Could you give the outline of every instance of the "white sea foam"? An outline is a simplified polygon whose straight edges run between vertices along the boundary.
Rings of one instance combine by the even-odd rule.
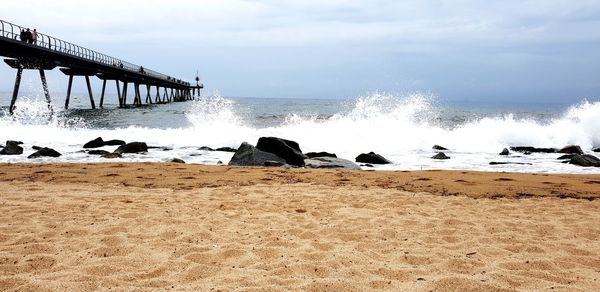
[[[384,166],[380,169],[457,169],[587,173],[599,173],[600,169],[578,167],[561,163],[555,159],[558,155],[550,154],[503,158],[496,155],[506,146],[560,147],[570,144],[578,144],[587,152],[600,144],[600,102],[584,102],[572,106],[558,118],[541,123],[532,119],[519,119],[511,114],[498,117],[486,117],[472,120],[450,127],[438,124],[440,108],[435,104],[435,99],[428,95],[416,94],[400,97],[378,93],[356,99],[349,110],[337,113],[326,120],[292,114],[279,126],[259,128],[254,127],[239,113],[234,102],[222,97],[204,97],[194,102],[186,114],[190,126],[170,129],[163,129],[132,126],[114,129],[95,129],[87,126],[84,120],[63,117],[60,113],[49,120],[49,112],[44,102],[22,99],[17,105],[17,111],[13,117],[6,116],[0,120],[0,140],[17,139],[24,141],[26,147],[36,145],[52,147],[65,154],[60,158],[43,161],[106,161],[80,152],[83,142],[100,136],[106,139],[123,139],[129,141],[144,141],[151,145],[171,147],[172,151],[152,151],[146,155],[128,155],[121,161],[165,161],[176,156],[189,162],[215,164],[218,160],[228,163],[231,153],[198,151],[199,146],[219,147],[224,146],[236,147],[243,141],[254,143],[262,136],[275,136],[298,141],[304,152],[315,151],[335,152],[341,157],[351,159],[363,152],[374,151],[394,161],[393,165]],[[435,153],[431,148],[435,143],[451,149],[446,153],[453,159],[442,161],[436,161],[429,158]],[[531,166],[510,165],[490,166],[489,161],[530,162]],[[27,161],[24,156],[0,156],[0,161],[7,162]],[[34,151],[27,148],[26,154]]]

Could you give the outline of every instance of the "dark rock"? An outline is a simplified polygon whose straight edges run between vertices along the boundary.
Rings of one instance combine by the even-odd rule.
[[[586,154],[582,154],[584,155],[576,155],[572,157],[569,163],[572,164],[587,167],[600,167],[600,159],[595,156]]]
[[[105,145],[103,139],[100,137],[97,138],[88,142],[83,145],[83,148],[87,149],[90,148],[97,148],[102,147]]]
[[[286,163],[285,159],[279,157],[274,154],[267,152],[262,151],[251,145],[245,142],[243,142],[233,156],[229,162],[229,165],[246,166],[264,166],[266,161],[277,161],[282,163]]]
[[[1,150],[0,151],[0,155],[19,155],[23,153],[23,148],[19,145],[23,143],[19,141],[15,141],[9,140],[6,143],[5,147]]]
[[[393,163],[382,156],[373,152],[370,152],[365,154],[365,153],[361,154],[355,158],[355,161],[360,163],[377,164],[389,164]]]
[[[438,145],[434,145],[432,148],[433,150],[437,150],[444,151],[448,150],[448,149],[442,146]]]
[[[564,155],[563,155],[557,158],[559,160],[569,160],[575,156],[576,155],[578,154],[566,154]]]
[[[502,156],[506,156],[510,154],[509,150],[506,148],[505,148],[498,154]]]
[[[490,165],[505,165],[509,164],[520,165],[533,165],[530,163],[514,162],[495,162],[493,161],[488,164]]]
[[[594,152],[600,152],[600,147],[599,148],[595,148],[591,150]]]
[[[60,157],[62,154],[51,148],[43,147],[45,148],[42,148],[36,152],[28,156],[28,159],[33,159],[43,157]]]
[[[87,152],[90,155],[105,155],[110,153],[110,152],[103,150],[91,150]]]
[[[133,142],[123,145],[120,146],[113,152],[122,154],[125,153],[135,153],[148,152],[148,147],[146,143],[142,142]]]
[[[177,158],[173,158],[170,162],[175,163],[185,164],[185,161],[181,159]]]
[[[333,153],[323,152],[311,152],[304,154],[309,158],[322,157],[326,157],[337,158],[337,155]]]
[[[532,153],[533,152],[525,151],[523,152],[522,153],[522,154],[527,155],[531,155]]]
[[[122,154],[120,153],[108,153],[110,154],[105,154],[101,156],[102,158],[111,159],[118,158],[122,158]]]
[[[37,151],[42,149],[43,148],[45,147],[38,146],[34,146],[36,145],[32,146],[32,150],[33,149]]]
[[[567,146],[566,146],[557,151],[557,152],[561,153],[572,154],[584,154],[580,146],[576,145],[569,145]]]
[[[222,147],[215,149],[215,151],[228,152],[237,152],[238,149],[233,148],[229,147]]]
[[[216,164],[219,165],[223,165],[223,162],[219,160]]]
[[[372,168],[375,167],[371,164],[361,164],[362,167],[368,167]]]
[[[125,141],[121,140],[107,140],[109,141],[104,141],[104,146],[118,146],[125,145],[126,143]]]
[[[209,151],[215,151],[214,149],[206,146],[201,146],[203,147],[198,148],[198,150]]]
[[[534,153],[556,153],[557,151],[557,149],[553,148],[539,148],[528,146],[517,146],[515,147],[510,147],[510,150],[518,152],[527,153],[525,152]]]
[[[442,152],[440,152],[430,158],[434,159],[443,160],[450,159],[450,157],[449,157],[444,153]]]
[[[322,168],[331,169],[333,168],[338,169],[361,170],[360,166],[353,162],[348,160],[339,158],[331,157],[313,157],[315,158],[305,159],[305,166],[309,168]]]
[[[275,137],[263,137],[259,138],[259,142],[260,142],[262,138],[263,142],[264,143],[273,141],[274,142],[280,141],[284,143],[289,147],[297,151],[302,152],[300,148],[298,143],[294,141]],[[257,143],[257,147],[258,149],[258,145]]]
[[[275,154],[277,156],[285,159],[288,164],[295,166],[304,166],[304,159],[309,158],[301,152],[299,145],[296,142],[275,137],[260,137],[255,148],[259,149],[259,150]]]
[[[285,165],[287,164],[280,161],[265,161],[263,165],[267,167],[280,167]]]

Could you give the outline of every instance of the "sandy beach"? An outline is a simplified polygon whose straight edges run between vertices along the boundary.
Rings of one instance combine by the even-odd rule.
[[[133,291],[153,290],[194,291],[366,291],[370,290],[443,291],[511,291],[515,290],[600,291],[600,175],[555,175],[446,171],[390,172],[321,170],[161,164],[3,164],[0,169],[0,291]]]

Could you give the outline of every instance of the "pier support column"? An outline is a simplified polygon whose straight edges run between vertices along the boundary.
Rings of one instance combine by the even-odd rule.
[[[141,105],[141,100],[139,88],[139,84],[138,83],[134,83],[135,98],[134,99],[134,105],[138,105],[137,106]]]
[[[173,101],[174,99],[174,91],[172,87],[171,89],[170,100],[168,101]]]
[[[152,104],[152,99],[150,94],[151,88],[151,86],[147,84],[146,86],[147,90],[146,101],[147,104]]]
[[[168,96],[168,92],[166,87],[163,88],[164,92],[162,100],[163,102],[167,102],[169,101]]]
[[[12,115],[14,111],[15,108],[15,104],[17,99],[20,86],[21,79],[23,70],[22,68],[18,68],[14,86],[13,93],[9,110],[9,113]]]
[[[90,100],[90,104],[92,109],[96,109],[95,102],[93,96],[90,79],[89,77],[97,75],[97,71],[91,69],[67,68],[60,68],[60,71],[69,76],[69,84],[68,86],[67,97],[65,101],[65,109],[68,109],[73,79],[74,76],[84,76],[86,80],[86,83]]]
[[[122,96],[120,86],[119,80],[115,80],[116,84],[117,92],[118,97],[119,107],[122,107]]]
[[[14,113],[16,101],[18,97],[22,75],[24,69],[32,69],[39,70],[45,95],[47,100],[50,100],[48,88],[45,76],[44,70],[53,70],[56,66],[55,64],[44,61],[46,60],[31,58],[27,58],[25,59],[4,59],[4,62],[12,68],[17,70],[13,92],[9,108],[9,112],[11,115]],[[51,106],[51,103],[48,105]],[[52,111],[52,108],[49,109]]]
[[[158,86],[157,85],[156,90],[155,103],[157,103],[161,102],[160,99],[160,87]]]
[[[72,86],[73,80],[73,75],[69,75],[69,79],[68,84],[67,93],[65,101],[65,109],[68,109],[69,105],[70,98]]]
[[[126,106],[127,92],[128,82],[126,81],[124,81],[123,92],[122,97],[122,101],[121,108],[125,107]]]
[[[90,99],[90,103],[93,110],[94,109],[96,108],[91,87],[91,85],[90,81],[89,76],[86,75],[85,77],[88,90],[88,94]]]
[[[106,84],[107,80],[105,79],[104,78],[103,83],[101,94],[100,104],[100,108],[103,108],[104,97],[105,95]]]
[[[44,92],[47,103],[48,108],[50,111],[52,116],[54,113],[53,108],[50,96],[46,79],[45,72],[43,69],[39,69],[40,79],[41,79]]]

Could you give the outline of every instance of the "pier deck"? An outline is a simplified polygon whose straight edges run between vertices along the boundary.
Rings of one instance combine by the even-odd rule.
[[[134,94],[133,105],[143,105],[139,87],[145,85],[147,92],[145,99],[145,104],[192,100],[204,86],[197,81],[195,85],[177,78],[151,70],[99,52],[37,32],[37,38],[35,42],[21,39],[21,35],[25,28],[5,21],[0,20],[0,56],[6,57],[5,63],[17,70],[17,74],[9,111],[13,112],[19,89],[21,76],[24,69],[30,69],[39,70],[49,107],[52,109],[51,102],[44,71],[59,67],[62,72],[69,77],[68,89],[64,108],[68,108],[73,80],[74,76],[83,76],[86,80],[91,108],[96,109],[89,77],[95,76],[103,80],[100,107],[103,106],[107,81],[114,80],[116,83],[120,107],[125,107],[127,103],[127,92],[128,84],[134,84]],[[154,100],[150,92],[153,87],[157,88]],[[122,90],[119,83],[123,83]]]

